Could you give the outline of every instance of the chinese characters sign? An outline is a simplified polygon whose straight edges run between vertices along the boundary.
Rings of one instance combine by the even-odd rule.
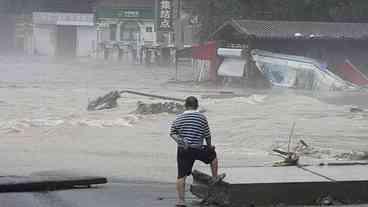
[[[116,8],[102,7],[98,7],[96,11],[96,16],[97,20],[101,19],[114,18],[123,19],[127,18],[136,19],[153,19],[154,17],[154,12],[152,9],[148,8]]]
[[[172,0],[160,0],[159,3],[159,21],[158,26],[159,24],[159,30],[164,31],[168,31],[172,30],[172,9],[173,9],[172,4],[173,3]]]
[[[140,15],[139,11],[122,11],[119,16],[121,17],[130,18],[139,18],[140,16]]]

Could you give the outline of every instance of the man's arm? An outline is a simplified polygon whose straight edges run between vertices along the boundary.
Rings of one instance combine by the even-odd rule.
[[[186,146],[186,144],[180,136],[180,133],[176,126],[175,122],[174,122],[171,127],[170,133],[170,137],[179,145],[177,146]]]
[[[207,119],[206,121],[204,131],[204,137],[206,141],[206,143],[208,147],[212,147],[211,138],[211,134],[209,126]]]

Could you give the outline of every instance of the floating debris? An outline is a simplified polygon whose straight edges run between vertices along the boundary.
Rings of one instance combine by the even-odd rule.
[[[365,112],[364,111],[364,110],[360,108],[356,107],[352,107],[351,109],[350,107],[350,112],[353,113]]]
[[[168,100],[180,102],[186,102],[184,101],[186,100],[177,98],[166,96],[157,95],[128,90],[123,90],[121,91],[114,91],[110,92],[107,94],[92,101],[88,104],[87,110],[91,111],[109,109],[117,107],[117,99],[121,98],[121,94],[125,93],[142,96],[153,98]]]
[[[322,197],[318,199],[317,199],[316,203],[320,205],[321,206],[328,206],[335,205],[339,205],[343,204],[339,201],[333,198],[332,196],[328,195],[329,196]]]
[[[184,112],[185,108],[183,104],[178,103],[174,102],[154,103],[144,103],[140,101],[138,101],[137,106],[135,113],[140,114],[157,114],[162,113],[179,114]]]
[[[358,152],[352,151],[354,152],[342,153],[334,156],[334,158],[341,160],[368,160],[368,152]]]
[[[299,140],[299,141],[296,146],[293,147],[291,151],[293,152],[292,154],[296,153],[298,156],[303,157],[307,157],[317,159],[321,159],[327,156],[329,156],[331,155],[331,151],[327,149],[320,149],[313,147],[305,142],[304,140]],[[276,145],[278,146],[274,146],[272,151],[277,153],[280,154],[280,149],[281,149],[286,146],[282,146]],[[283,152],[286,153],[288,152]]]
[[[95,100],[90,102],[88,105],[87,110],[89,111],[93,111],[100,110],[109,109],[117,107],[117,99],[119,99],[121,97],[119,91],[113,91],[101,97],[99,97]]]

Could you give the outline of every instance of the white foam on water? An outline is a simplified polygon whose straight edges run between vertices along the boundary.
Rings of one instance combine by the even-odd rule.
[[[14,120],[10,120],[8,121],[4,121],[0,122],[0,130],[6,133],[19,133],[23,131],[25,127],[26,128],[30,126],[30,125],[22,121]]]
[[[93,119],[89,118],[81,119],[76,119],[69,121],[70,124],[74,126],[81,126],[96,127],[100,128],[111,127],[131,127],[140,119],[136,116],[132,115],[128,115],[122,118],[106,119]]]
[[[241,104],[245,103],[253,105],[262,104],[260,103],[265,103],[268,96],[267,95],[253,94],[248,97],[237,97],[225,99],[209,99],[204,101],[205,103],[210,104],[219,104],[217,103],[223,104],[230,103],[234,105],[237,104]]]
[[[24,119],[4,121],[0,122],[0,131],[7,133],[19,133],[24,131],[29,128],[40,128],[44,127],[51,128],[55,128],[60,126],[66,124],[74,126],[83,126],[103,128],[110,127],[131,127],[138,122],[139,118],[138,116],[131,115],[127,115],[122,118],[98,119],[100,118],[81,118],[75,119],[75,118],[67,120],[57,119],[49,119],[45,118],[33,119],[24,118]]]
[[[7,133],[19,133],[24,131],[25,129],[30,128],[50,127],[56,127],[65,123],[65,121],[64,120],[56,119],[30,119],[26,118],[24,119],[14,120],[4,121],[0,122],[0,129],[1,131],[5,131]]]
[[[24,123],[28,123],[30,127],[54,127],[65,123],[65,121],[64,120],[56,119],[58,120],[48,119],[27,119],[23,120]]]
[[[253,105],[257,104],[264,103],[266,98],[267,98],[267,95],[262,95],[255,94],[251,95],[250,97],[248,97],[246,102],[250,104],[254,104]]]

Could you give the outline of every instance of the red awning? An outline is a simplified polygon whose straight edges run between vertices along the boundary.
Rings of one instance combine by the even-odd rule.
[[[368,85],[368,78],[360,71],[348,60],[346,60],[344,64],[340,65],[337,69],[340,74],[341,74],[342,78],[350,82],[359,86]]]

